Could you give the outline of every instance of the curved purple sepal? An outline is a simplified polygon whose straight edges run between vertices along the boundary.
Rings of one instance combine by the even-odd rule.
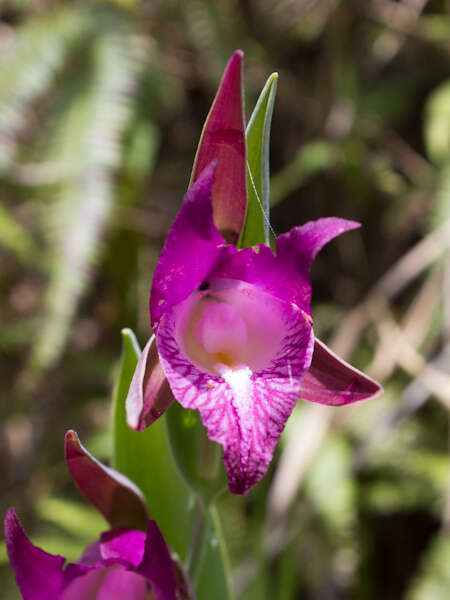
[[[153,335],[145,346],[139,358],[130,386],[126,400],[127,423],[133,429],[140,431],[144,430],[159,418],[173,402],[174,398],[160,363],[156,345],[156,339]]]
[[[314,352],[310,368],[301,381],[300,390],[300,397],[304,400],[334,406],[340,406],[375,397],[382,393],[383,389],[379,384],[360,371],[350,365],[336,355],[322,342],[316,338],[314,345]]]
[[[210,164],[202,173],[186,194],[180,210],[170,230],[156,267],[150,297],[150,311],[152,328],[156,331],[161,316],[167,309],[183,300],[202,283],[205,277],[211,270],[220,257],[226,255],[229,251],[225,241],[217,230],[213,220],[211,200],[211,190],[214,173],[214,164]]]
[[[15,576],[17,584],[25,600],[60,600],[64,585],[63,580],[63,567],[65,560],[62,556],[52,555],[33,545],[28,538],[21,525],[13,508],[9,508],[5,520],[5,538],[7,551],[11,566]]]
[[[65,454],[67,467],[73,479],[83,494],[104,516],[113,528],[120,527],[126,527],[145,530],[148,516],[146,504],[143,494],[131,480],[114,470],[105,466],[96,459],[82,446],[75,431],[70,430],[65,434]]]
[[[246,180],[246,153],[242,77],[243,51],[237,50],[232,56],[223,75],[218,91],[206,120],[198,147],[190,182],[195,182],[206,166],[214,160],[218,163],[212,193],[212,200],[214,212],[214,220],[218,229],[229,242],[235,243],[239,237],[245,220],[247,199]]]
[[[152,592],[154,600],[175,600],[178,586],[177,577],[174,563],[171,557],[165,541],[155,521],[149,519],[148,524],[143,557],[141,563],[135,570],[135,572],[144,576],[151,582]]]

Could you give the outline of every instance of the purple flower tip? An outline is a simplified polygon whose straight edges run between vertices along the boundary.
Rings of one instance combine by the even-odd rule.
[[[195,182],[203,171],[213,160],[217,161],[216,175],[212,191],[212,201],[215,223],[220,232],[228,241],[235,243],[238,239],[244,223],[247,203],[245,126],[242,77],[242,68],[244,53],[237,49],[229,60],[202,132],[192,172],[191,183]]]

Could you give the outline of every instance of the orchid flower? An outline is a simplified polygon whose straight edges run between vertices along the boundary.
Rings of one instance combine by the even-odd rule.
[[[211,200],[214,166],[210,164],[188,191],[181,209],[169,233],[154,274],[150,305],[151,320],[161,365],[176,400],[185,408],[198,409],[210,439],[223,445],[230,490],[235,493],[244,493],[264,475],[286,421],[299,398],[334,405],[345,404],[373,396],[380,391],[378,384],[343,362],[313,336],[309,269],[320,248],[335,237],[358,226],[356,222],[335,218],[326,218],[306,224],[278,237],[275,255],[265,244],[239,250],[224,240],[214,223]]]
[[[340,359],[314,336],[311,308],[310,266],[320,249],[339,234],[360,227],[356,222],[332,217],[310,222],[277,237],[275,253],[265,244],[239,249],[228,242],[233,223],[239,222],[236,214],[228,227],[224,220],[225,210],[217,211],[226,201],[222,196],[227,175],[241,180],[245,170],[245,150],[238,141],[243,131],[235,116],[217,115],[222,97],[227,97],[228,105],[242,106],[239,65],[243,55],[235,53],[229,63],[205,127],[197,158],[207,153],[210,163],[199,174],[195,167],[195,176],[168,236],[155,271],[150,298],[151,324],[155,335],[148,342],[139,360],[127,400],[127,421],[132,428],[143,429],[154,421],[175,399],[185,408],[198,410],[210,440],[221,444],[230,491],[245,494],[266,472],[281,432],[298,399],[339,406],[376,396],[382,390],[378,384]],[[233,159],[233,175],[226,174],[230,155]],[[218,149],[207,145],[209,139],[219,139]],[[241,204],[230,194],[229,199],[238,211]],[[218,187],[222,193],[219,202],[215,191]]]
[[[101,536],[99,540],[87,548],[77,563],[69,563],[64,567],[65,560],[62,556],[49,554],[31,543],[18,520],[14,509],[9,509],[5,522],[5,535],[7,551],[18,586],[25,600],[122,600],[126,598],[133,600],[174,600],[181,597],[176,595],[178,585],[175,567],[160,531],[155,522],[149,521],[146,533],[138,530],[120,529],[111,530]]]
[[[85,550],[78,562],[65,564],[65,557],[50,554],[31,543],[22,527],[13,508],[9,509],[5,521],[5,537],[7,551],[16,580],[24,600],[124,600],[188,600],[194,597],[191,587],[178,563],[174,560],[155,521],[148,519],[146,505],[141,493],[131,481],[115,471],[104,466],[87,452],[80,443],[75,432],[69,431],[66,435],[66,460],[70,473],[83,493],[114,526]],[[133,523],[145,530],[129,527],[127,523]]]

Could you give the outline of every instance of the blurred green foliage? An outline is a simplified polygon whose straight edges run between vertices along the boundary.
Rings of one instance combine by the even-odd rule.
[[[450,265],[449,261],[450,171],[449,5],[447,0],[369,0],[362,2],[282,0],[167,1],[125,0],[4,0],[0,2],[0,371],[0,426],[1,514],[12,503],[35,541],[73,560],[105,525],[81,499],[65,471],[62,453],[64,430],[75,427],[100,459],[110,457],[111,441],[108,432],[112,379],[120,357],[120,329],[132,326],[143,343],[149,334],[148,293],[158,252],[186,188],[199,135],[225,63],[235,47],[245,50],[246,111],[248,117],[270,72],[279,71],[271,138],[271,223],[278,234],[306,220],[333,215],[361,220],[363,227],[324,250],[313,269],[315,331],[349,359],[384,382],[385,395],[372,403],[338,410],[298,405],[267,477],[245,498],[222,495],[218,512],[229,550],[236,597],[246,600],[331,599],[439,600],[449,596],[450,489],[448,456],[450,389]],[[0,545],[0,577],[3,599],[19,598]]]

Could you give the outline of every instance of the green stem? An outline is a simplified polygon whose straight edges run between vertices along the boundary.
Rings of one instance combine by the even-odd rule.
[[[196,511],[190,546],[186,562],[186,569],[192,581],[196,581],[199,574],[207,545],[208,537],[210,529],[210,515],[208,510],[198,498],[197,500]]]

